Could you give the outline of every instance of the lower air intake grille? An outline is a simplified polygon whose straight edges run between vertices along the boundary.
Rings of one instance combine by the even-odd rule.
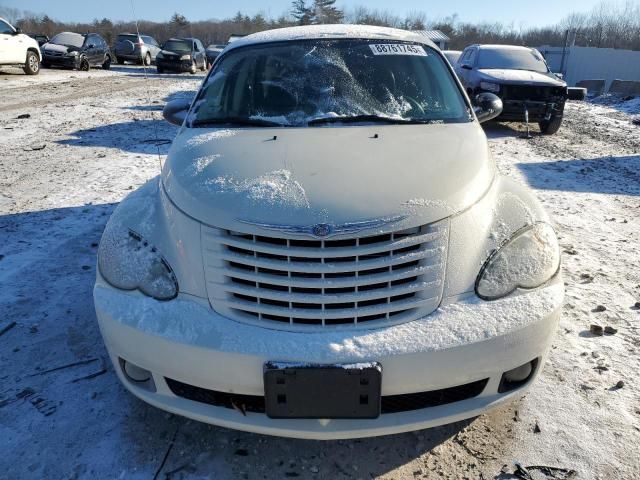
[[[381,414],[387,414],[418,410],[452,403],[476,397],[482,392],[488,383],[488,379],[484,379],[472,383],[433,391],[387,396],[381,397]],[[265,413],[265,403],[264,396],[244,395],[233,394],[205,389],[180,382],[169,378],[165,378],[167,384],[174,395],[190,400],[215,406],[247,412],[260,413]]]
[[[209,299],[214,309],[224,316],[251,323],[265,323],[273,328],[316,327],[377,323],[386,324],[406,322],[431,313],[441,301],[448,234],[448,219],[437,223],[382,234],[374,232],[356,238],[320,239],[302,239],[265,236],[202,226],[203,254]]]

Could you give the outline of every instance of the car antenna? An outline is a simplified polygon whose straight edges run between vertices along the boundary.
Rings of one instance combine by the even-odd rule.
[[[140,49],[146,89],[146,99],[149,106],[151,107],[149,112],[154,130],[154,144],[156,147],[160,173],[162,173],[162,162],[160,150],[160,145],[161,143],[158,137],[158,126],[154,117],[154,113],[149,86],[149,79],[147,71],[147,67],[142,56],[142,48]],[[139,43],[140,40],[140,34],[139,25],[134,6],[134,0],[130,0],[131,8]]]

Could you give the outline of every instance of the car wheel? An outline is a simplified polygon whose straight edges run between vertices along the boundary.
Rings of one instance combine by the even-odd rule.
[[[202,70],[203,72],[207,70],[208,66],[207,64],[207,60],[205,59],[203,62],[203,64],[201,68],[201,72]]]
[[[79,62],[79,70],[84,71],[89,71],[90,69],[90,64],[87,58],[86,57],[82,57]]]
[[[192,63],[192,65],[188,73],[195,74],[197,70],[197,66],[195,60]]]
[[[555,134],[559,130],[562,123],[563,117],[561,116],[556,116],[547,121],[543,121],[539,122],[539,126],[542,134],[549,135]]]
[[[27,75],[35,75],[39,73],[40,65],[38,57],[34,52],[28,50],[26,57],[26,61],[23,70]]]
[[[144,65],[146,66],[150,66],[151,64],[151,56],[148,52],[144,58]]]
[[[105,70],[109,70],[111,65],[111,57],[108,55],[107,55],[102,65],[102,68]]]

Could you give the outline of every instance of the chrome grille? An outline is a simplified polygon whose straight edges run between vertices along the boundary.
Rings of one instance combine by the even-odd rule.
[[[387,324],[408,321],[428,314],[438,306],[441,300],[448,233],[448,220],[406,230],[355,238],[319,240],[263,236],[202,226],[202,234],[208,295],[214,309],[223,315],[242,321],[266,323],[276,328],[365,324],[370,327],[378,323]]]

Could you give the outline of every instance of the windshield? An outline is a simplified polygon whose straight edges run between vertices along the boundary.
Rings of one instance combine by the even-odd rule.
[[[126,41],[130,41],[134,43],[136,43],[139,41],[139,37],[137,35],[133,34],[122,34],[118,35],[117,40],[119,42]]]
[[[79,34],[67,32],[63,32],[56,35],[51,39],[49,43],[66,46],[81,48],[84,42],[84,36]]]
[[[183,40],[169,40],[164,44],[163,49],[170,51],[178,52],[182,51],[191,52],[191,42]]]
[[[356,40],[313,40],[251,46],[230,51],[222,57],[201,90],[190,117],[192,126],[214,123],[252,121],[255,125],[297,126],[345,120],[412,122],[470,122],[470,115],[462,95],[442,58],[432,49],[418,44]]]
[[[548,73],[548,68],[541,55],[536,50],[522,49],[486,49],[482,48],[480,52],[478,64],[478,69],[513,69],[533,71],[543,73]]]

